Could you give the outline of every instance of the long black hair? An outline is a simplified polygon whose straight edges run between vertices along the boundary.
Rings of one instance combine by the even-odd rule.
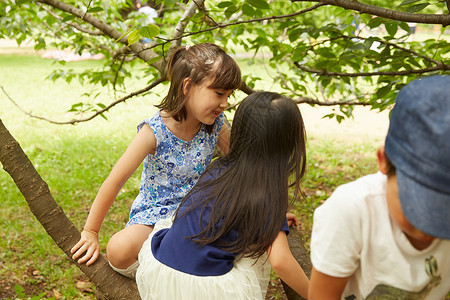
[[[176,218],[181,217],[196,207],[202,206],[202,213],[207,206],[212,208],[208,224],[201,226],[201,232],[191,238],[203,245],[213,243],[219,248],[229,252],[243,254],[249,257],[259,257],[269,248],[283,225],[289,204],[289,186],[293,192],[292,199],[295,200],[301,196],[300,182],[305,172],[306,160],[306,135],[301,114],[296,104],[290,99],[272,92],[256,92],[244,99],[236,111],[231,130],[230,149],[227,155],[214,161],[206,170],[204,174],[218,169],[222,170],[216,178],[209,180],[200,180],[183,201],[200,190],[208,189],[208,195],[201,199],[192,206],[181,212],[177,209]],[[222,238],[233,231],[238,232],[237,241],[230,241]]]

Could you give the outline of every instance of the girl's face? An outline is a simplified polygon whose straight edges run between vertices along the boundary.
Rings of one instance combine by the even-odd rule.
[[[192,84],[188,77],[184,82],[183,91],[188,98],[185,105],[187,113],[187,119],[193,118],[204,124],[209,125],[213,124],[215,120],[228,106],[228,97],[232,94],[233,90],[227,90],[214,88],[208,88],[210,81],[207,81],[198,85]]]

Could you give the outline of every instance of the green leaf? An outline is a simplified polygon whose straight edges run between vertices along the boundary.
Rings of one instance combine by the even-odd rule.
[[[129,34],[127,38],[128,42],[128,45],[130,45],[138,41],[139,39],[139,30],[135,30],[133,31]]]
[[[149,24],[149,25],[142,27],[139,29],[139,33],[142,37],[149,38],[153,38],[159,34],[160,32],[160,28],[157,26],[153,24]]]
[[[336,115],[333,113],[325,115],[321,118],[327,118],[331,119]]]
[[[201,22],[203,18],[206,15],[202,12],[199,12],[195,14],[191,19],[192,21],[197,22]]]
[[[366,48],[364,44],[360,43],[356,43],[350,47],[349,48],[349,49],[356,50],[366,50]]]
[[[163,58],[161,57],[163,56],[158,56],[150,59],[145,63],[149,64],[149,65],[158,61]]]
[[[123,38],[125,36],[129,34],[132,30],[131,28],[130,30],[129,30],[119,37],[119,38],[114,41],[117,42]]]
[[[370,49],[370,48],[372,45],[374,41],[373,39],[369,38],[365,40],[364,43],[365,49]]]
[[[301,61],[304,57],[305,56],[304,49],[303,47],[297,47],[293,49],[292,60],[295,61]]]
[[[14,287],[14,289],[16,293],[19,297],[23,297],[25,296],[23,287],[18,284],[17,283]]]
[[[219,8],[225,8],[231,6],[235,5],[234,4],[233,2],[229,1],[222,1],[224,2],[220,2],[217,6]]]
[[[225,13],[227,17],[231,17],[231,15],[235,13],[237,10],[238,12],[238,8],[234,5],[230,5],[232,6],[228,6],[225,10]]]
[[[399,70],[404,67],[404,62],[399,63],[397,62],[398,63],[393,62],[392,65],[393,69],[395,70]]]
[[[89,14],[90,13],[93,13],[103,11],[103,8],[101,7],[95,7],[88,9]]]
[[[330,77],[325,77],[321,82],[321,83],[324,88],[331,83],[332,78]]]
[[[385,25],[386,30],[389,34],[391,36],[395,36],[395,35],[397,32],[398,28],[398,24],[395,22],[387,22]]]
[[[294,29],[289,31],[288,34],[288,35],[290,42],[293,42],[299,39],[300,35],[304,32],[304,29],[302,28],[296,28]]]
[[[392,87],[392,84],[391,83],[387,85],[378,89],[376,92],[376,94],[378,98],[382,98],[390,92]]]
[[[407,61],[412,65],[416,66],[417,68],[421,68],[421,65],[413,58],[409,58]]]
[[[75,16],[73,15],[68,15],[64,17],[61,22],[64,22],[62,23],[75,19]]]
[[[323,49],[320,50],[322,51],[318,51],[322,57],[333,59],[337,57],[336,56],[332,49],[327,48],[323,48]]]
[[[252,17],[254,16],[255,12],[255,10],[249,5],[245,3],[242,6],[242,12],[246,15]]]
[[[410,4],[421,0],[404,0],[399,6],[399,7],[402,6]]]
[[[268,3],[266,1],[262,0],[247,0],[247,3],[256,8],[261,9],[270,9],[270,7]]]
[[[69,110],[67,111],[69,112],[73,112],[80,111],[83,105],[84,104],[80,102],[80,103],[73,104]]]
[[[383,23],[383,19],[379,17],[378,17],[371,19],[368,24],[371,29],[378,27]]]
[[[235,35],[238,36],[239,36],[244,33],[245,29],[244,26],[240,26],[236,27]]]
[[[345,83],[350,84],[350,78],[348,77],[344,77],[346,76],[342,77],[342,79]]]
[[[412,31],[411,30],[409,26],[406,22],[400,22],[399,25],[404,31],[408,32]]]
[[[420,4],[414,5],[408,8],[406,11],[410,13],[414,13],[424,9],[425,8],[430,4],[428,3],[422,3],[424,4]]]

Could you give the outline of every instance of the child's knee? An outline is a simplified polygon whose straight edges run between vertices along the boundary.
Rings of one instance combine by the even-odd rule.
[[[118,268],[127,267],[128,262],[134,259],[133,254],[132,248],[130,243],[125,240],[120,235],[116,234],[111,237],[111,238],[107,245],[106,250],[107,257],[111,264]]]
[[[153,228],[152,226],[142,225],[132,225],[113,235],[107,245],[107,257],[111,264],[118,268],[126,268],[132,264],[137,260],[138,254],[142,246],[143,242],[147,239]]]

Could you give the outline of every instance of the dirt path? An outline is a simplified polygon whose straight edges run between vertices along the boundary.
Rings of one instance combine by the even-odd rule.
[[[332,112],[332,108],[324,107],[311,107],[308,105],[301,105],[300,107],[307,132],[310,138],[317,138],[322,137],[339,140],[352,143],[365,142],[369,142],[383,145],[389,124],[388,111],[384,111],[379,113],[372,111],[368,108],[362,107],[356,107],[354,110],[354,118],[346,119],[339,123],[335,119],[321,118]]]
[[[24,41],[20,46],[13,40],[0,39],[0,54],[32,54],[41,53],[42,51],[41,52],[34,50],[33,45],[32,43]]]

